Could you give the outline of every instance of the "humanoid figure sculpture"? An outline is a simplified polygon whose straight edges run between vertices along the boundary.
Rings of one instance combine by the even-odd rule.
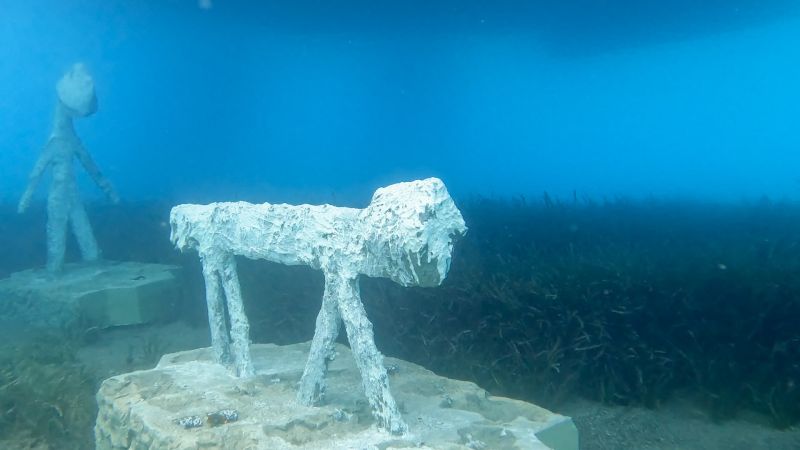
[[[324,272],[325,288],[308,359],[301,379],[297,399],[301,404],[312,405],[324,399],[326,387],[325,377],[329,360],[334,358],[335,344],[342,321],[361,375],[363,387],[379,427],[401,435],[408,430],[390,390],[382,356],[375,346],[372,327],[360,299],[358,276],[386,277],[404,286],[438,286],[449,271],[454,238],[467,232],[464,220],[442,182],[434,177],[424,180],[396,184],[377,190],[367,208],[359,209],[319,205],[253,204],[241,202],[175,206],[171,212],[171,241],[180,250],[197,249],[203,265],[213,352],[219,362],[231,366],[237,376],[246,377],[254,374],[249,347],[249,326],[244,310],[236,269],[235,255],[293,265],[306,265]],[[231,329],[226,326],[225,309],[226,305]]]
[[[117,194],[108,180],[104,177],[79,139],[74,129],[73,119],[92,115],[97,109],[97,101],[93,80],[83,64],[78,63],[72,66],[57,84],[56,88],[58,96],[52,132],[44,148],[29,177],[28,185],[19,202],[18,213],[24,212],[27,208],[44,172],[49,167],[52,171],[52,179],[47,200],[47,268],[51,273],[60,272],[63,266],[68,225],[70,225],[78,243],[83,260],[94,261],[100,257],[100,252],[85,210],[80,199],[74,171],[74,158],[78,159],[92,179],[115,204],[119,201]]]

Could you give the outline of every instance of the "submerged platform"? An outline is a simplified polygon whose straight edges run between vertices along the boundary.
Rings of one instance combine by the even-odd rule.
[[[578,435],[572,420],[529,403],[490,395],[475,384],[441,377],[415,364],[386,357],[392,391],[410,428],[409,435],[398,437],[376,428],[361,387],[360,377],[349,349],[341,344],[330,366],[326,404],[318,407],[301,406],[294,399],[310,343],[284,346],[261,344],[251,346],[257,375],[249,379],[237,379],[221,366],[211,361],[211,350],[207,348],[165,355],[154,369],[119,375],[104,381],[97,395],[99,409],[95,432],[97,450],[170,448],[174,449],[357,449],[509,449],[532,450],[537,449],[578,450]]]
[[[180,268],[176,266],[130,262],[103,261],[96,263],[66,264],[62,274],[52,275],[44,269],[33,269],[15,273],[0,282],[0,318],[4,321],[25,323],[32,326],[57,327],[77,320],[88,326],[104,327],[137,324],[169,319],[174,315],[175,307],[181,295],[181,289],[178,277]]]

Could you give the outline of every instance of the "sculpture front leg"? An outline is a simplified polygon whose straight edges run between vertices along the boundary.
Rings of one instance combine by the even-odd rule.
[[[224,310],[224,300],[218,265],[204,258],[202,258],[203,272],[205,282],[207,306],[212,348],[216,361],[225,366],[229,366],[232,361],[230,351],[230,339],[228,335]]]
[[[340,313],[346,329],[352,352],[361,374],[364,390],[379,427],[388,430],[393,434],[400,435],[407,432],[408,428],[401,415],[394,399],[389,389],[388,376],[383,360],[382,354],[378,351],[374,341],[372,325],[367,316],[360,297],[360,292],[357,279],[341,279],[335,280],[342,286],[338,291],[342,294],[337,298]]]
[[[240,377],[249,377],[254,375],[255,371],[251,359],[249,333],[249,322],[245,313],[235,258],[234,254],[227,254],[223,260],[220,276],[227,301],[228,313],[231,327],[230,334],[232,355],[236,375]]]
[[[326,276],[325,289],[323,296],[321,309],[316,320],[315,331],[306,365],[300,383],[297,399],[299,403],[308,406],[314,405],[323,401],[325,396],[327,367],[329,362],[334,356],[334,345],[338,335],[341,319],[338,308],[335,293],[331,290],[334,286],[328,281],[330,277]]]

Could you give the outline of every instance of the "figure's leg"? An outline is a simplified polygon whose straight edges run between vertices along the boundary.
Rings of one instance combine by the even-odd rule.
[[[233,254],[228,254],[223,261],[220,274],[228,308],[228,314],[231,326],[230,330],[231,346],[236,375],[240,377],[248,377],[255,374],[250,355],[249,324],[244,308],[243,303],[235,258]]]
[[[212,347],[215,357],[218,363],[228,366],[231,362],[230,343],[230,339],[228,335],[224,310],[224,300],[218,266],[205,260],[207,259],[201,256],[203,267],[203,273],[205,281],[206,295],[207,305]]]
[[[347,332],[349,342],[356,362],[362,377],[362,382],[367,398],[380,428],[384,428],[394,434],[403,434],[409,430],[398,409],[395,401],[389,389],[388,378],[382,355],[375,346],[372,325],[367,316],[360,298],[360,291],[357,279],[341,279],[337,282],[342,283],[341,294],[338,299],[339,310]]]
[[[64,261],[69,213],[70,207],[69,200],[51,191],[48,197],[47,208],[47,224],[46,228],[47,236],[47,270],[52,273],[56,273],[62,270]]]
[[[95,238],[85,209],[82,203],[76,198],[72,205],[70,213],[70,219],[74,236],[75,236],[81,252],[82,257],[84,261],[95,261],[99,259],[100,253],[97,242]]]
[[[326,274],[325,288],[323,296],[321,309],[316,320],[315,331],[306,365],[300,383],[297,399],[300,404],[310,406],[324,400],[326,385],[325,379],[328,363],[334,356],[334,345],[339,331],[341,320],[332,284]]]

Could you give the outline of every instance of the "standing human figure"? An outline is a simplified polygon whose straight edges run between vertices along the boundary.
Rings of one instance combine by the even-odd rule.
[[[44,148],[29,177],[28,185],[19,202],[18,212],[22,213],[26,210],[44,172],[49,167],[53,173],[47,200],[47,270],[53,273],[60,272],[63,267],[67,234],[70,223],[84,261],[94,261],[100,258],[100,252],[84,207],[80,199],[74,167],[74,158],[78,159],[93,181],[102,189],[112,202],[119,203],[119,198],[111,184],[100,171],[76,134],[73,123],[73,118],[88,117],[97,111],[97,102],[93,79],[83,64],[77,63],[61,78],[56,87],[58,98],[52,132]]]

